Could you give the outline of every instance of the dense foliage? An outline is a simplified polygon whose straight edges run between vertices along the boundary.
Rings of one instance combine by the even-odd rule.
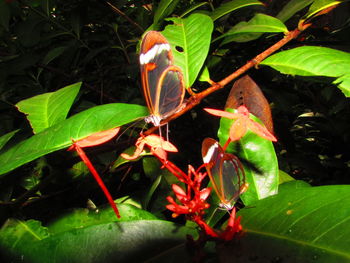
[[[114,262],[140,260],[161,261],[166,259],[181,260],[246,262],[250,260],[280,262],[349,262],[350,233],[347,226],[350,216],[350,151],[350,111],[349,100],[350,92],[349,3],[345,1],[319,0],[259,1],[254,0],[206,1],[163,0],[159,1],[124,1],[0,0],[0,214],[0,244],[5,260],[43,262]],[[185,102],[186,106],[176,119],[169,122],[169,141],[177,147],[178,153],[168,153],[169,160],[186,173],[188,164],[196,168],[202,166],[201,145],[206,136],[214,138],[223,146],[228,139],[233,120],[215,118],[202,109],[208,107],[222,110],[232,97],[229,93],[234,80],[247,73],[257,83],[269,101],[272,113],[274,133],[278,140],[273,144],[250,131],[237,142],[231,143],[227,150],[241,158],[249,186],[236,205],[243,229],[243,235],[236,235],[231,242],[217,242],[215,247],[208,241],[218,241],[217,237],[207,239],[197,226],[182,216],[174,217],[166,207],[178,178],[174,176],[174,167],[161,162],[148,151],[132,162],[120,156],[122,152],[132,155],[140,132],[147,133],[143,118],[148,115],[142,95],[139,68],[139,44],[144,31],[160,30],[172,46],[175,63],[183,71],[187,92]],[[91,174],[75,153],[65,151],[73,143],[98,132],[116,128],[122,127],[116,138],[104,144],[86,149],[87,154],[117,203],[122,219],[117,219]],[[227,212],[216,211],[218,200],[213,191],[209,198],[210,208],[204,218],[211,228],[226,229]],[[224,79],[232,73],[238,73],[226,83]],[[265,113],[255,114],[264,122]],[[202,183],[205,188],[210,179],[206,177]],[[279,50],[269,50],[275,43]],[[255,97],[248,94],[252,105]],[[262,123],[257,118],[249,117],[257,123]],[[204,93],[213,88],[214,93]],[[255,113],[251,104],[249,112]]]

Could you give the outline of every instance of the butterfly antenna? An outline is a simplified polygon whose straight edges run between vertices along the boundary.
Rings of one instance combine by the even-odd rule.
[[[132,132],[130,133],[134,133],[133,132],[136,128],[137,125],[142,121],[144,120],[138,120],[129,125],[120,133],[119,134],[116,139],[116,143],[120,138],[120,137],[126,133],[126,131],[132,128]],[[144,127],[141,129],[143,130],[145,126],[144,124]]]

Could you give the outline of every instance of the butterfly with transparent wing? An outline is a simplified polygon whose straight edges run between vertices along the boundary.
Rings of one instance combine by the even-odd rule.
[[[165,37],[160,32],[154,31],[149,31],[144,36],[142,40],[139,60],[140,60],[142,87],[144,95],[150,114],[145,120],[147,123],[151,123],[155,126],[160,126],[161,121],[175,113],[180,109],[183,103],[185,92],[185,86],[182,71],[179,67],[175,66],[170,45]]]
[[[206,166],[207,171],[212,184],[215,191],[220,200],[219,206],[224,209],[231,210],[241,194],[246,191],[248,185],[245,181],[245,176],[244,169],[240,161],[234,154],[226,153],[217,141],[211,138],[206,138],[202,144],[202,153],[203,161]]]

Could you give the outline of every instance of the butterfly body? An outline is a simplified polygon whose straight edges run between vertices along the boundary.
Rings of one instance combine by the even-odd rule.
[[[156,126],[160,126],[161,121],[178,111],[181,107],[183,102],[185,91],[185,87],[181,69],[173,64],[173,57],[170,45],[164,36],[160,33],[156,31],[149,31],[143,38],[141,45],[141,50],[139,58],[140,62],[142,85],[144,96],[151,115],[144,120],[147,122],[152,123]]]
[[[225,153],[221,146],[220,146],[218,142],[210,138],[206,138],[203,142],[202,147],[202,151],[203,161],[206,165],[206,168],[214,189],[218,196],[220,200],[219,206],[227,210],[231,210],[239,197],[247,188],[247,183],[245,183],[245,178],[243,166],[235,155],[229,153]]]

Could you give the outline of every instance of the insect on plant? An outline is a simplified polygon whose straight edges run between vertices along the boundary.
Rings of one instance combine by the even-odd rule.
[[[146,123],[151,123],[155,126],[160,126],[162,121],[174,113],[177,112],[182,105],[185,92],[185,87],[181,69],[173,64],[173,57],[170,45],[164,36],[160,33],[156,31],[150,31],[142,38],[140,57],[139,56],[140,63],[142,86],[143,91],[146,102],[151,115],[145,118]]]
[[[217,141],[211,138],[206,138],[202,144],[202,153],[203,161],[212,184],[215,191],[220,200],[219,207],[230,210],[234,207],[235,203],[241,194],[247,190],[248,185],[245,180],[244,168],[239,160],[234,154],[226,153]]]

